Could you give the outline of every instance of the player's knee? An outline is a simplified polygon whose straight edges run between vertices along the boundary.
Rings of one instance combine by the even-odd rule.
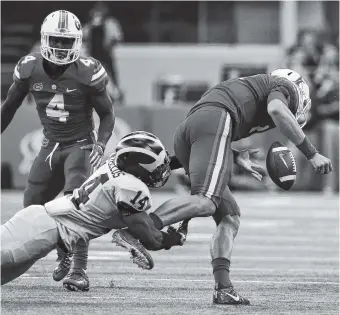
[[[240,223],[240,219],[239,215],[235,215],[231,216],[229,215],[225,215],[227,216],[224,216],[218,226],[218,229],[225,230],[229,233],[232,233],[235,238],[237,234],[239,229]]]
[[[194,198],[196,215],[194,216],[201,217],[206,217],[211,216],[215,213],[216,209],[216,206],[214,202],[209,198],[203,195],[195,195]]]

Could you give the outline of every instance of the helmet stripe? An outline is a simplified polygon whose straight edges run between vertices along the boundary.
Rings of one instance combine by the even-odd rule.
[[[59,18],[58,25],[58,29],[62,28],[62,11],[59,11]]]
[[[131,139],[144,139],[151,140],[155,142],[156,142],[163,147],[163,146],[159,139],[152,137],[149,136],[144,134],[135,134],[130,136],[126,136],[120,140],[123,142]]]
[[[65,29],[68,29],[69,25],[68,24],[68,16],[69,16],[68,12],[65,11]]]
[[[61,10],[59,11],[59,15],[58,28],[61,29],[66,29],[67,27],[66,22],[67,16],[67,12],[63,10]]]
[[[143,153],[154,158],[156,161],[158,157],[158,155],[157,155],[151,151],[143,148],[133,147],[127,147],[129,148],[124,148],[115,153],[117,157],[124,153],[135,152]]]

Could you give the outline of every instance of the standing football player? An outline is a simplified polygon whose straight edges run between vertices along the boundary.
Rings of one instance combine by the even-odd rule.
[[[183,235],[171,229],[167,234],[156,229],[152,220],[145,211],[151,207],[151,203],[149,187],[161,187],[166,183],[171,173],[169,156],[160,140],[155,136],[149,133],[137,131],[129,134],[121,139],[114,154],[77,189],[72,194],[55,199],[42,205],[32,205],[19,211],[1,227],[1,284],[7,283],[18,277],[28,270],[37,260],[45,256],[58,245],[71,253],[80,238],[87,244],[90,240],[101,236],[113,229],[128,227],[134,238],[124,230],[119,233],[119,238],[114,241],[131,250],[131,254],[145,266],[146,250],[134,239],[139,238],[150,250],[169,249],[173,246],[182,244]],[[74,290],[78,290],[77,286],[70,285]]]
[[[318,173],[326,174],[332,171],[332,165],[330,160],[319,153],[307,138],[301,128],[306,124],[306,115],[311,107],[311,103],[308,86],[302,77],[294,71],[287,69],[279,69],[269,74],[262,74],[225,81],[207,91],[189,112],[186,118],[177,128],[174,139],[174,147],[176,156],[190,178],[191,184],[191,196],[178,197],[167,201],[151,214],[159,229],[183,220],[179,230],[187,232],[188,219],[195,217],[213,216],[217,226],[211,245],[212,266],[215,283],[213,302],[219,304],[250,304],[249,300],[241,296],[235,291],[229,276],[229,271],[232,249],[240,224],[240,210],[228,187],[232,170],[233,158],[230,142],[245,138],[257,132],[263,132],[276,127],[303,153]]]
[[[40,53],[33,53],[21,58],[14,70],[13,83],[10,88],[6,99],[1,108],[1,133],[7,128],[24,99],[29,92],[33,95],[45,136],[39,154],[35,159],[29,173],[28,183],[24,193],[24,208],[33,205],[42,205],[53,199],[63,190],[65,195],[71,194],[74,189],[80,187],[90,174],[91,166],[95,168],[99,166],[107,143],[113,131],[115,118],[112,103],[106,91],[107,79],[107,74],[100,62],[93,58],[80,58],[80,51],[82,44],[82,29],[79,19],[69,11],[60,10],[47,15],[41,27],[41,42]],[[66,281],[81,290],[89,290],[89,281],[86,273],[88,246],[81,239],[74,252],[74,265]],[[60,262],[53,274],[54,280],[59,281],[67,275],[71,267],[70,255],[58,247],[58,254]],[[100,120],[97,140],[94,136],[93,109],[98,113]]]

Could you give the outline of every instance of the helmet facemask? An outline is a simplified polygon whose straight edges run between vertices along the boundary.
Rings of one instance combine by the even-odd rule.
[[[59,65],[65,65],[73,62],[77,60],[80,55],[80,51],[82,43],[82,34],[74,35],[69,34],[65,35],[61,35],[61,33],[48,33],[41,31],[41,53],[44,58],[53,63]]]
[[[308,120],[307,114],[308,114],[311,108],[311,100],[309,96],[309,89],[307,83],[301,78],[293,82],[297,88],[299,96],[299,102],[297,110],[295,116],[301,128],[303,128],[306,124]]]
[[[164,186],[165,184],[168,180],[171,174],[170,162],[170,158],[168,154],[168,152],[166,152],[166,156],[163,164],[159,166],[151,173],[149,177],[148,184],[146,184],[150,187],[158,188]]]

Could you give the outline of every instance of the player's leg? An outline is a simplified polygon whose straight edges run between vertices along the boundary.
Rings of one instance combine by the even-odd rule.
[[[51,144],[47,145],[42,147],[38,155],[35,159],[30,170],[28,181],[24,194],[24,207],[27,207],[31,205],[42,205],[56,197],[62,189],[64,185],[63,174],[59,167],[59,149],[54,150],[54,146]]]
[[[230,157],[231,149],[230,147],[232,122],[229,113],[223,109],[218,107],[207,107],[197,111],[188,117],[180,126],[176,132],[174,141],[175,147],[175,152],[177,157],[189,175],[191,182],[191,196],[177,197],[166,202],[154,211],[153,219],[163,227],[181,221],[195,217],[211,216],[215,213],[216,209],[220,202],[222,193],[227,183],[226,179],[227,173],[227,161]]]
[[[90,151],[86,150],[81,150],[80,147],[85,144],[81,143],[82,144],[77,144],[69,148],[67,154],[64,165],[65,181],[64,194],[72,193],[74,189],[79,188],[89,176],[91,171],[91,166],[89,160]],[[69,273],[63,282],[64,287],[73,291],[78,290],[85,291],[89,291],[89,280],[86,274],[88,255],[88,244],[81,239],[76,244],[73,254],[73,264]]]
[[[58,242],[61,242],[56,222],[47,213],[43,206],[36,206],[34,205],[23,209],[15,214],[11,219],[1,226],[1,285],[9,282],[18,277],[28,270],[35,262],[45,256],[55,248]]]
[[[228,187],[226,187],[222,197],[221,203],[214,216],[215,221],[217,225],[217,228],[212,240],[210,250],[212,261],[213,274],[215,279],[215,287],[213,299],[214,303],[221,304],[249,304],[249,301],[236,293],[231,282],[229,272],[231,257],[235,237],[237,235],[240,223],[240,210]]]

